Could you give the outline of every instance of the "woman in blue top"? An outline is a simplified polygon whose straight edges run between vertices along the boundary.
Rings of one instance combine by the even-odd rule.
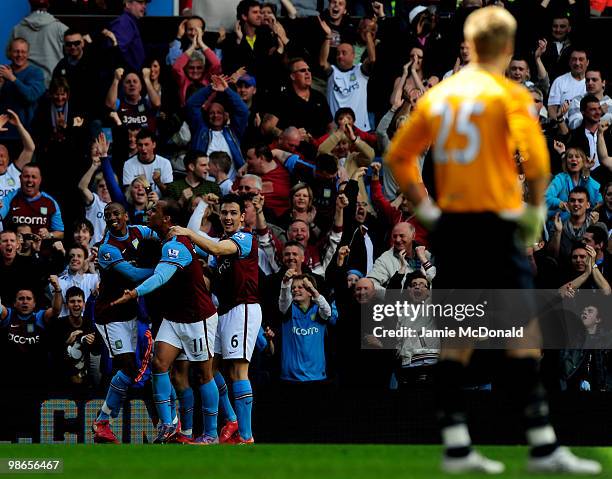
[[[570,191],[577,186],[582,186],[586,188],[589,194],[590,203],[593,207],[603,201],[600,191],[600,184],[590,177],[590,171],[593,161],[588,159],[584,152],[580,149],[575,147],[568,147],[565,153],[565,160],[563,166],[564,171],[556,175],[551,182],[546,191],[545,198],[548,211],[548,219],[552,220],[557,211],[561,211],[561,220],[564,221],[569,218],[569,207],[567,203]]]

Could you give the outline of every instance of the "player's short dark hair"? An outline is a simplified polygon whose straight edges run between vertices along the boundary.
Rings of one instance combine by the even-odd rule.
[[[87,229],[91,236],[93,237],[95,233],[93,224],[86,218],[82,218],[74,221],[72,225],[72,231],[75,232],[80,230],[83,228]]]
[[[336,174],[338,171],[338,164],[337,160],[333,155],[327,154],[321,154],[316,157],[315,162],[317,170],[327,173],[332,174]]]
[[[611,187],[612,187],[612,181],[609,181],[605,186],[603,189],[604,195],[606,191]]]
[[[139,131],[143,130],[142,126],[139,125],[141,124],[135,123],[130,123],[126,126],[126,130],[133,131]]]
[[[236,9],[237,13],[237,19],[242,21],[242,15],[247,16],[250,9],[255,7],[259,7],[262,5],[256,0],[241,0]]]
[[[352,108],[348,107],[340,107],[336,112],[334,116],[334,122],[337,124],[339,120],[342,116],[349,115],[352,119],[354,123],[356,120],[355,114]]]
[[[200,150],[189,150],[185,155],[183,159],[183,163],[184,167],[187,171],[189,165],[193,164],[195,165],[198,159],[203,157],[207,157],[206,153]]]
[[[594,225],[590,225],[585,231],[585,232],[593,234],[593,240],[596,244],[600,244],[600,243],[605,245],[607,243],[608,237],[606,233],[602,227]]]
[[[67,251],[69,252],[70,250],[74,249],[78,249],[82,251],[84,255],[84,258],[87,259],[89,253],[87,249],[83,246],[79,244],[74,243],[72,244],[71,244]]]
[[[267,162],[271,162],[274,158],[271,150],[268,145],[262,143],[258,143],[250,147],[249,149],[253,149],[256,156],[258,157],[263,156]]]
[[[568,198],[573,194],[585,194],[588,202],[590,202],[590,195],[588,191],[584,186],[579,185],[575,187],[569,192]]]
[[[183,224],[184,214],[183,216],[183,211],[177,201],[173,199],[168,198],[162,199],[159,203],[162,207],[163,215],[169,217],[173,225],[179,225]]]
[[[137,135],[137,140],[141,140],[144,139],[149,138],[153,141],[151,142],[156,142],[156,136],[154,132],[148,129],[144,128],[139,131]]]
[[[85,295],[84,291],[80,288],[76,286],[72,286],[66,291],[65,298],[66,302],[70,299],[68,298],[77,297],[81,297],[85,302]]]
[[[305,252],[305,250],[304,245],[299,242],[294,240],[289,240],[291,241],[287,241],[283,246],[283,250],[287,248],[288,247],[297,247],[303,251],[301,252]]]
[[[590,94],[586,94],[580,101],[580,111],[583,112],[585,111],[589,103],[595,103],[599,104],[600,103],[598,98],[594,95]]]
[[[111,202],[106,205],[105,204],[104,211],[105,211],[112,206],[114,206],[119,207],[123,214],[127,212],[125,207],[122,203],[118,202]]]
[[[242,197],[234,193],[230,193],[224,196],[223,196],[220,202],[220,207],[224,204],[235,203],[239,206],[239,209],[240,213],[244,213],[245,209],[244,201]]]
[[[226,174],[227,174],[231,171],[232,160],[228,153],[223,151],[216,151],[210,153],[209,158],[210,163],[214,165]]]

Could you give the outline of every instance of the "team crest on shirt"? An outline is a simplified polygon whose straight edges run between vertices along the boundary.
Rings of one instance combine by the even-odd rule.
[[[134,248],[137,249],[139,244],[139,240],[136,238],[131,242]]]
[[[173,249],[169,249],[168,252],[168,257],[172,259],[177,259],[179,256],[179,250]]]
[[[9,178],[7,182],[8,186],[11,187],[15,186],[16,183],[15,183],[14,179],[10,178]]]
[[[33,333],[35,329],[34,324],[28,324],[27,323],[26,328],[27,333]]]
[[[141,113],[145,111],[145,106],[143,104],[139,104],[141,105],[138,105],[138,112]]]
[[[352,82],[356,81],[356,77],[355,73],[351,73],[350,77],[350,81],[354,81]]]
[[[115,349],[120,350],[118,349],[122,349],[122,341],[120,340],[116,340],[115,343]]]
[[[47,207],[40,207],[40,213],[44,215],[46,215],[48,211]]]
[[[314,313],[313,312],[310,316],[311,321],[315,321],[316,319],[316,314]]]

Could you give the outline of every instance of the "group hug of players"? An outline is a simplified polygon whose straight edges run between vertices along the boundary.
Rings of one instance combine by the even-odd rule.
[[[244,217],[244,203],[238,195],[229,194],[220,201],[220,218],[225,232],[218,242],[179,226],[181,210],[174,200],[160,200],[148,210],[148,226],[133,226],[128,224],[128,214],[119,203],[109,203],[104,211],[107,230],[98,253],[101,282],[95,309],[96,326],[113,360],[116,372],[112,378],[105,401],[93,425],[94,441],[98,443],[119,443],[111,427],[112,420],[118,416],[128,390],[143,374],[143,365],[138,366],[136,356],[139,308],[143,307],[140,297],[157,290],[159,309],[162,320],[154,339],[154,353],[151,361],[153,397],[159,423],[154,443],[237,444],[252,443],[251,416],[253,397],[248,375],[248,368],[262,320],[258,294],[258,250],[256,238],[251,232],[242,228]],[[177,386],[189,384],[189,366],[195,370],[201,396],[204,430],[200,436],[192,438],[191,421],[182,431],[175,407],[177,396],[186,403],[184,411],[193,412],[193,394],[190,388],[190,398],[180,396],[185,388]],[[136,266],[140,246],[152,238],[161,241],[161,257],[154,269]],[[218,303],[218,311],[214,304],[201,261],[202,257],[212,270],[212,284]],[[219,371],[221,361],[232,382],[234,408],[229,400],[227,384]],[[218,435],[217,418],[220,406],[226,422]],[[171,368],[173,373],[174,387],[170,375]]]

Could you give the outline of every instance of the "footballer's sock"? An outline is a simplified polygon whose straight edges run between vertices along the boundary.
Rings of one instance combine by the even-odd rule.
[[[517,396],[517,401],[522,409],[527,441],[530,448],[530,456],[535,457],[541,457],[549,455],[557,449],[558,443],[555,432],[549,421],[549,408],[545,390],[541,382],[539,371],[539,361],[535,358],[509,358],[507,364],[508,377],[511,389]]]
[[[173,420],[171,413],[170,398],[172,387],[168,371],[163,373],[152,373],[153,396],[160,420],[161,424],[172,424]]]
[[[471,451],[471,440],[467,425],[465,401],[462,390],[464,375],[464,366],[460,362],[451,360],[442,360],[436,366],[436,374],[435,389],[442,439],[445,450],[445,454],[449,457],[466,457]]]
[[[221,412],[225,414],[226,419],[229,421],[236,421],[237,417],[229,399],[228,388],[226,383],[221,373],[217,371],[214,376],[214,379],[219,391],[219,400]]]
[[[97,420],[108,420],[117,417],[124,401],[128,390],[133,381],[130,377],[126,375],[123,371],[119,370],[111,380],[105,401],[98,415]]]
[[[242,439],[247,440],[252,437],[251,424],[251,416],[253,397],[250,381],[248,380],[239,380],[233,382],[234,403],[236,408],[236,413],[238,420],[239,432]]]
[[[188,387],[187,389],[181,391],[177,391],[177,394],[179,402],[179,410],[181,419],[182,433],[187,436],[191,436],[193,427],[193,419],[194,397],[192,388]]]
[[[171,382],[170,402],[171,412],[172,423],[174,424],[178,424],[178,420],[179,420],[177,413],[176,403],[177,397],[176,391],[174,387]]]
[[[216,384],[214,380],[210,380],[210,381],[201,385],[200,390],[202,405],[202,411],[204,423],[204,435],[211,437],[217,437],[217,420],[219,401],[219,392]]]

